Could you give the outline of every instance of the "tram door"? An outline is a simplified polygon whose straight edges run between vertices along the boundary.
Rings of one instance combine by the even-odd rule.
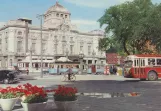
[[[145,63],[145,59],[139,58],[137,59],[135,59],[134,62],[134,74],[135,78],[146,78],[145,71],[145,67],[144,69]]]

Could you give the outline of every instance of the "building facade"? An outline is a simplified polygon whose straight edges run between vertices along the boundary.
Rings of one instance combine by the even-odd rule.
[[[79,54],[82,53],[84,54],[83,60],[84,64],[93,64],[91,63],[105,64],[106,62],[105,58],[106,58],[104,53],[98,50],[98,43],[99,39],[104,37],[104,33],[103,32],[99,30],[95,30],[87,33],[82,32],[77,29],[76,25],[71,24],[71,13],[65,8],[58,3],[55,4],[55,5],[48,9],[48,10],[44,15],[44,20],[42,26],[42,45],[43,61],[53,62],[57,59],[61,57],[68,56],[69,59],[73,61],[79,61]],[[0,28],[0,67],[3,68],[12,68],[13,65],[23,61],[26,62],[34,61],[34,60],[38,62],[40,60],[41,50],[41,27],[32,25],[32,20],[24,19],[20,19],[16,20],[11,20],[6,23],[6,25]],[[24,67],[28,67],[29,66],[25,64],[20,64]]]

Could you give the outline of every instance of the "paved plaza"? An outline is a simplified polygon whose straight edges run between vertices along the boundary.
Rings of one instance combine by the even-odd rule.
[[[63,82],[59,80],[61,80],[61,76],[56,75],[54,76],[44,76],[44,78],[40,78],[35,76],[34,78],[30,78],[29,76],[25,76],[28,77],[28,80],[24,80],[17,84],[19,84],[30,83],[35,85],[44,86],[47,88],[56,87],[61,84],[62,85],[72,86],[77,87],[79,91],[82,95],[78,96],[78,100],[75,109],[74,107],[74,111],[160,111],[161,107],[161,82],[160,80],[156,81],[140,81],[136,79],[126,79],[120,76],[116,76],[96,75],[77,75],[77,81],[75,82]],[[120,94],[125,95],[131,92],[136,92],[140,93],[140,96],[135,97],[123,96],[115,97],[111,98],[110,94]],[[54,104],[52,99],[50,99],[48,104],[46,108],[46,111],[56,111],[56,107]],[[22,111],[24,110],[20,107],[15,107],[14,111]],[[5,87],[5,84],[1,86]]]

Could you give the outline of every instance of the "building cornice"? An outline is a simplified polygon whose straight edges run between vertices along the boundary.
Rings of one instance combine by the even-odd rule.
[[[103,36],[105,35],[99,34],[93,34],[89,33],[81,32],[77,30],[70,30],[70,32],[72,32],[76,33],[80,35],[94,36]],[[0,31],[4,30],[10,27],[22,28],[26,28],[26,26],[20,25],[7,25],[5,26],[1,28],[0,27]],[[60,30],[57,28],[43,28],[42,31],[47,31],[56,30]],[[41,28],[29,26],[29,29],[32,30],[39,30],[37,31],[41,30]]]

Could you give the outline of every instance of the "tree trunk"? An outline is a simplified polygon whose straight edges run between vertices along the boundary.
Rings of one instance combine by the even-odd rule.
[[[130,55],[130,52],[127,50],[126,45],[126,40],[123,41],[123,47],[126,54],[127,52],[127,55]]]

